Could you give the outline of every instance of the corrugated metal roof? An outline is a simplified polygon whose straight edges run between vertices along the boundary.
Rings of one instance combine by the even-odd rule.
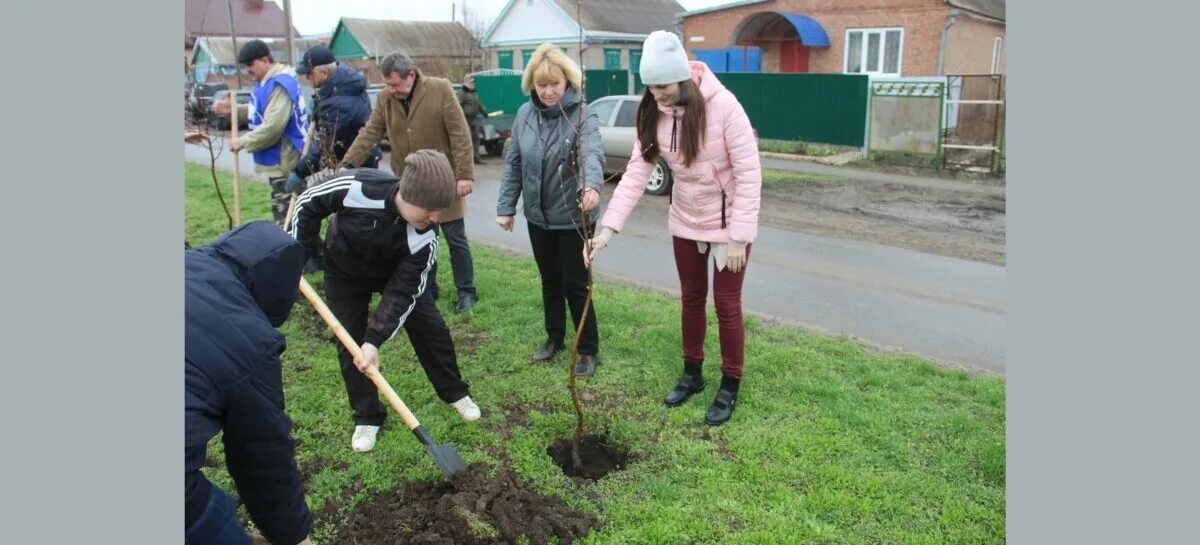
[[[340,22],[353,36],[369,56],[384,55],[397,51],[405,53],[412,57],[430,57],[445,56],[449,57],[468,56],[474,40],[468,30],[459,22],[436,22],[360,19],[343,17]]]
[[[671,30],[675,27],[677,15],[687,11],[674,0],[609,0],[584,2],[578,10],[576,0],[554,0],[573,20],[579,11],[578,24],[588,31],[614,32],[636,34],[648,34],[656,30]]]
[[[238,36],[253,36],[286,38],[284,18],[282,10],[276,3],[266,0],[231,0],[234,19],[234,30]],[[194,39],[201,36],[230,36],[230,11],[226,0],[185,0],[185,41]],[[299,36],[293,27],[293,36]]]
[[[966,10],[981,14],[1002,21],[1006,21],[1006,0],[946,0],[951,5]]]

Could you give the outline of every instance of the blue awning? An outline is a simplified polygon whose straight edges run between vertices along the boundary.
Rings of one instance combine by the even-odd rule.
[[[808,16],[796,14],[780,14],[790,22],[795,28],[800,37],[802,44],[807,47],[829,47],[830,43],[825,29],[815,20]]]
[[[826,32],[819,22],[808,16],[800,14],[790,14],[774,12],[758,12],[747,17],[739,23],[734,33],[733,45],[752,45],[764,41],[774,41],[782,39],[794,39],[798,36],[804,47],[830,47],[830,42]]]

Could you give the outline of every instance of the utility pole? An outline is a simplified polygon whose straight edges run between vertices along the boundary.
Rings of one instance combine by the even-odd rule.
[[[295,51],[293,41],[292,22],[290,6],[290,0],[282,0],[285,23],[285,32],[287,48],[285,64],[296,66],[296,61],[293,56]]]
[[[241,70],[237,62],[236,57],[238,50],[236,34],[234,24],[234,18],[232,6],[232,0],[227,0],[227,4],[229,15],[229,24],[232,43],[232,47],[235,57],[235,74],[237,79],[238,89],[242,88]]]

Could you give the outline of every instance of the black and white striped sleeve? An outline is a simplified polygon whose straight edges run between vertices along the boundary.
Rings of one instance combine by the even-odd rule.
[[[321,224],[324,219],[342,208],[347,194],[360,187],[361,183],[352,176],[345,176],[331,179],[319,185],[309,188],[297,197],[295,211],[287,226],[288,233],[303,245],[308,256],[314,256],[321,245],[320,232]]]
[[[384,289],[380,304],[369,320],[367,331],[364,340],[377,347],[394,336],[403,325],[416,306],[417,300],[426,290],[432,280],[430,276],[437,257],[438,245],[437,231],[431,228],[419,232],[410,224],[407,228],[407,240],[409,255],[404,257],[396,268]]]

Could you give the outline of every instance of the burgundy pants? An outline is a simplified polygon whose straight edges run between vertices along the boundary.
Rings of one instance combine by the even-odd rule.
[[[708,291],[708,267],[710,250],[704,253],[699,253],[696,241],[673,237],[675,260],[680,281],[682,316],[683,359],[700,362],[704,360],[704,344],[706,333],[706,307]],[[723,375],[741,379],[744,360],[745,331],[741,303],[742,288],[746,267],[735,274],[726,269],[718,271],[713,265],[713,296],[718,322]],[[746,249],[747,267],[751,248],[747,245]]]

